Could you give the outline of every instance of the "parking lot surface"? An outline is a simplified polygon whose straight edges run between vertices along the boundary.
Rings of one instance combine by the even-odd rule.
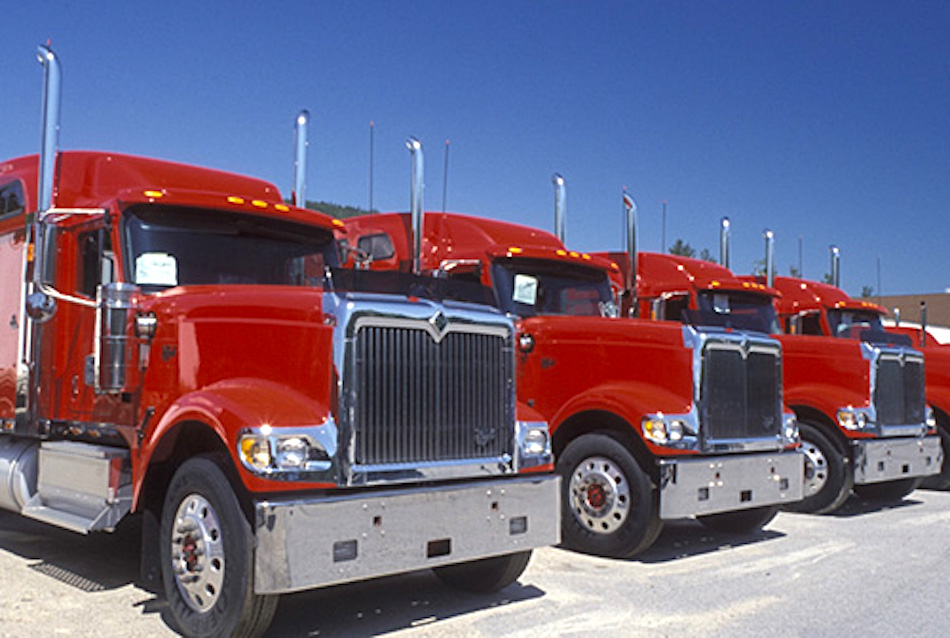
[[[852,498],[843,509],[830,517],[782,513],[761,532],[736,537],[713,532],[690,520],[668,524],[656,545],[641,558],[625,561],[589,557],[555,547],[538,551],[519,582],[494,595],[477,596],[446,589],[428,571],[282,596],[269,636],[311,637],[388,635],[417,638],[443,636],[810,636],[948,636],[950,631],[946,602],[950,586],[950,493],[917,490],[898,504],[883,505]],[[83,537],[0,511],[0,638],[37,638],[41,636],[172,636],[163,599],[137,586],[138,536],[134,526],[111,535],[101,534]]]

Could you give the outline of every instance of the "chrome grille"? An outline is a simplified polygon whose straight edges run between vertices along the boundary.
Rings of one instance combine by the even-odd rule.
[[[746,439],[774,438],[781,435],[781,419],[780,397],[781,387],[781,370],[778,352],[753,350],[744,357],[738,349],[710,347],[703,353],[700,421],[704,439],[708,441]]]
[[[500,457],[511,452],[514,418],[511,412],[510,383],[513,378],[513,356],[503,337],[469,332],[449,332],[437,343],[425,329],[367,325],[356,333],[354,348],[356,392],[353,414],[353,428],[355,436],[355,463],[363,465],[414,463]]]
[[[906,359],[902,365],[900,359],[889,357],[882,357],[877,361],[874,391],[874,403],[879,423],[884,426],[923,423],[925,416],[925,386],[923,362],[915,359]]]

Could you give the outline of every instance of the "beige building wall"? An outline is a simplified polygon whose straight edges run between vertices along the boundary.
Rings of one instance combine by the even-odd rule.
[[[868,301],[873,301],[887,308],[889,318],[894,319],[894,307],[899,308],[901,321],[919,323],[921,318],[921,302],[926,302],[928,325],[950,326],[950,293],[930,293],[932,294],[872,296]]]

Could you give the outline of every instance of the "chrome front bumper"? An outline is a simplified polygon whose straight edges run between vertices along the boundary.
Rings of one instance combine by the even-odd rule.
[[[853,441],[854,459],[854,484],[866,484],[908,478],[926,477],[940,472],[944,457],[939,436],[931,435],[922,438],[895,438],[863,439]]]
[[[551,474],[530,477],[474,481],[453,485],[420,487],[381,491],[360,490],[351,495],[305,500],[258,501],[256,507],[255,591],[260,594],[283,593],[404,572],[533,549],[558,543],[560,526],[559,477]]]
[[[726,456],[659,460],[660,480],[659,512],[662,519],[672,519],[795,502],[803,498],[804,456],[799,450],[784,452],[728,455]]]

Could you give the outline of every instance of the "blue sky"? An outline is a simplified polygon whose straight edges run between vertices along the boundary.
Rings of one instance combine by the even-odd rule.
[[[61,148],[112,150],[182,161],[263,177],[289,193],[292,171],[292,122],[301,107],[312,111],[308,197],[366,207],[369,196],[369,122],[376,123],[374,206],[384,211],[408,208],[410,159],[403,142],[412,134],[426,148],[426,208],[441,210],[444,142],[451,139],[447,209],[553,228],[553,172],[568,179],[567,243],[580,250],[618,249],[622,246],[621,187],[628,186],[640,207],[641,248],[660,249],[662,200],[668,200],[667,245],[677,237],[718,254],[718,220],[725,215],[733,221],[732,269],[748,273],[763,253],[762,229],[774,229],[779,273],[798,263],[798,237],[802,236],[804,275],[816,279],[828,270],[828,244],[842,247],[842,286],[856,296],[865,284],[877,288],[877,261],[884,294],[938,292],[950,287],[950,2],[678,2],[230,2],[207,0],[200,2],[18,2],[5,7],[0,59],[5,84],[0,158],[33,153],[38,149],[42,69],[33,56],[37,45],[50,39],[65,68]]]

